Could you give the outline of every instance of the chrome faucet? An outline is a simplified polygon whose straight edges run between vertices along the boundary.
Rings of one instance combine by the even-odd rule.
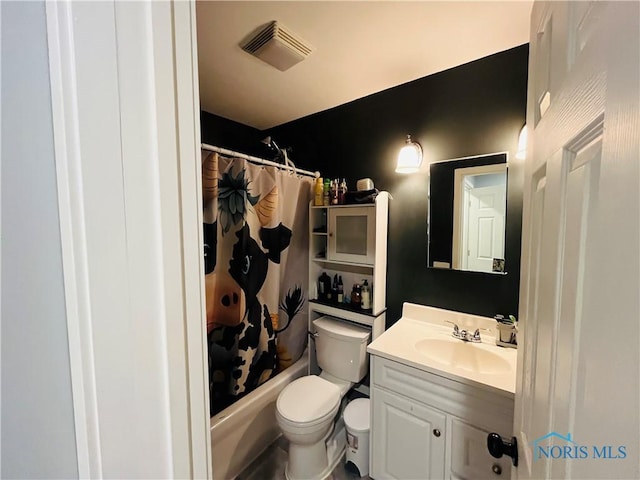
[[[480,329],[477,327],[473,333],[465,329],[460,329],[456,323],[449,321],[445,322],[453,324],[453,329],[452,336],[465,342],[477,343],[481,343]]]

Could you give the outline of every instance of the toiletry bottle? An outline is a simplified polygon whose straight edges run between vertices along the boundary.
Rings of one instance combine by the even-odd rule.
[[[322,206],[323,204],[323,194],[324,188],[323,179],[322,177],[318,177],[315,182],[314,191],[314,205],[317,206]]]
[[[370,288],[368,284],[368,281],[365,279],[362,286],[361,291],[361,305],[362,309],[367,310],[371,309],[371,293]]]
[[[334,302],[338,302],[338,276],[339,275],[335,274],[333,279],[332,290],[332,298]]]
[[[339,185],[337,179],[331,181],[330,198],[331,196],[331,205],[337,205],[338,203],[338,189]]]
[[[328,290],[330,289],[330,285],[331,281],[329,276],[324,271],[319,278],[318,286],[319,299],[327,301],[328,297]]]
[[[351,294],[351,304],[352,308],[356,309],[360,309],[361,307],[361,288],[359,284],[354,284],[353,287]]]
[[[323,193],[323,205],[325,206],[329,206],[330,204],[330,181],[328,178],[324,180]]]
[[[338,204],[343,205],[341,204],[345,204],[346,195],[347,189],[346,183],[346,179],[343,179],[339,186],[338,191]]]
[[[337,293],[337,297],[338,303],[342,304],[344,301],[344,288],[342,278],[340,275],[338,278]]]

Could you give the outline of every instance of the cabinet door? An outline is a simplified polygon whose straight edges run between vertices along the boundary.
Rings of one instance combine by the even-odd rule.
[[[375,207],[370,206],[366,207],[355,207],[333,208],[329,209],[328,248],[328,259],[332,260],[373,265],[375,257]]]
[[[371,476],[377,480],[388,479],[444,479],[445,445],[445,436],[446,417],[444,413],[398,395],[374,387],[372,394],[372,419]]]
[[[511,458],[504,456],[499,459],[492,457],[487,451],[487,438],[488,432],[470,425],[457,418],[452,418],[450,433],[451,439],[451,478],[472,480],[477,479],[491,479],[510,478],[511,472]]]

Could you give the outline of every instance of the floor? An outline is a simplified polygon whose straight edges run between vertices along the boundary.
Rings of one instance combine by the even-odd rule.
[[[288,442],[284,437],[280,437],[262,454],[237,477],[237,480],[285,480],[285,467],[287,460]],[[370,480],[369,476],[361,477],[345,469],[345,461],[344,457],[334,470],[331,477],[334,480],[352,480],[357,479]]]

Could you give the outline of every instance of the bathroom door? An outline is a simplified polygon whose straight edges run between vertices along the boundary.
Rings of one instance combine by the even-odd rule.
[[[532,13],[527,123],[530,141],[525,164],[524,219],[520,310],[521,328],[514,434],[518,441],[519,463],[512,476],[520,478],[639,478],[639,340],[640,244],[639,240],[640,64],[640,6],[639,2],[535,2]]]

